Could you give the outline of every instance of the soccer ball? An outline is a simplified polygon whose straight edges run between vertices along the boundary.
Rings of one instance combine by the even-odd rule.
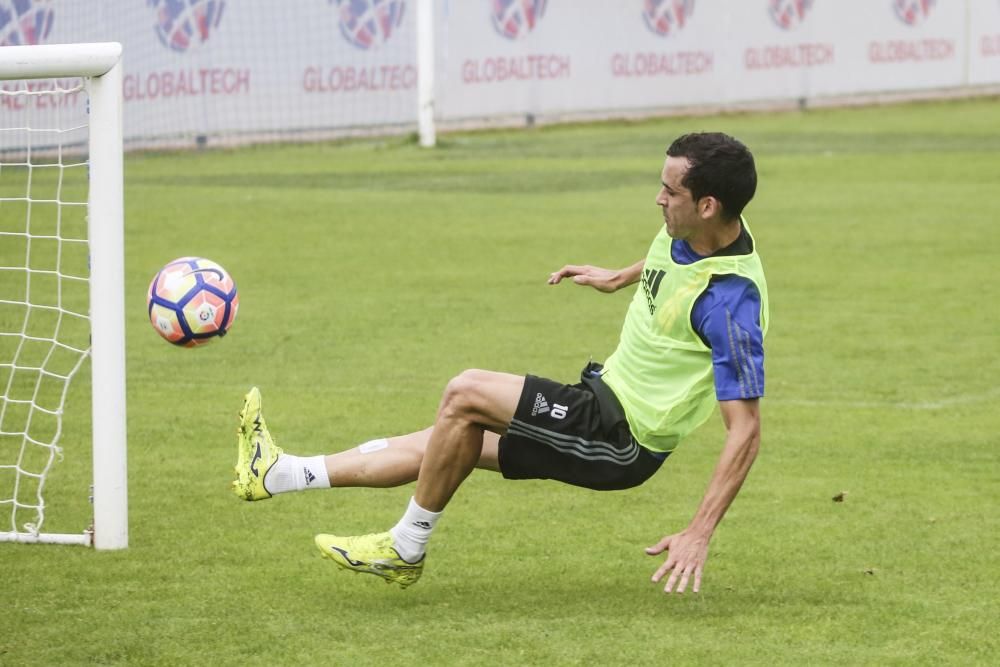
[[[208,259],[195,257],[182,257],[169,262],[154,277],[149,287],[147,298],[149,319],[153,327],[166,340],[178,346],[192,347],[203,344],[226,334],[236,317],[239,301],[236,285],[230,275],[218,264]]]

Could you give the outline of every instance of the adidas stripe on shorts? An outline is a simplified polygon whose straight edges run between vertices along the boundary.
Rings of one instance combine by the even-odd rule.
[[[648,450],[637,443],[632,436],[622,410],[610,389],[598,378],[599,365],[591,364],[585,369],[580,384],[568,385],[528,374],[514,417],[499,443],[499,466],[504,477],[510,479],[551,479],[577,486],[598,490],[626,489],[643,483],[658,470],[666,455]]]

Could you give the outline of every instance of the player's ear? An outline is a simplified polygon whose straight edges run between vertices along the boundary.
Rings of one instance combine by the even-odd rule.
[[[703,219],[709,219],[722,215],[722,206],[720,201],[713,196],[707,195],[698,200],[697,207],[699,214]]]

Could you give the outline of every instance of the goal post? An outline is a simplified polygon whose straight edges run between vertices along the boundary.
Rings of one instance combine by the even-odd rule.
[[[0,458],[0,468],[8,468],[14,477],[14,499],[0,498],[0,511],[10,502],[11,527],[0,524],[0,541],[91,545],[98,549],[122,549],[128,546],[125,384],[124,235],[121,44],[114,43],[0,47],[0,82],[81,77],[87,97],[86,198],[83,202],[44,201],[57,207],[60,221],[63,209],[73,203],[86,207],[85,239],[33,234],[31,216],[33,202],[31,190],[32,158],[36,152],[31,139],[39,130],[28,123],[16,128],[26,140],[26,147],[0,145],[0,171],[9,166],[26,169],[28,186],[23,198],[0,193],[0,205],[23,205],[27,219],[23,232],[0,228],[0,238],[23,243],[27,249],[24,267],[9,266],[5,253],[0,278],[20,271],[26,279],[23,302],[0,294],[0,303],[20,308],[25,312],[21,332],[1,331],[2,336],[20,336],[13,347],[19,352],[26,348],[25,340],[52,344],[44,362],[67,349],[80,354],[71,372],[56,372],[37,362],[0,359],[0,370],[8,371],[7,391],[0,383],[4,413],[13,403],[27,403],[8,394],[17,373],[35,374],[38,383],[26,412],[28,425],[23,427],[21,452],[12,466]],[[79,534],[45,533],[43,527],[45,502],[41,494],[52,459],[57,455],[63,407],[70,379],[88,355],[91,361],[92,406],[93,526]],[[76,276],[60,264],[44,271],[32,266],[32,247],[51,240],[58,248],[56,255],[60,263],[64,248],[76,242],[86,247],[89,275]],[[29,474],[37,491],[37,504],[20,505],[17,488],[20,483],[20,464],[27,446],[47,447],[49,463],[43,471]],[[75,317],[89,321],[89,342],[77,349],[58,340],[60,326]],[[79,314],[63,304],[63,281],[88,281],[88,309]],[[56,377],[64,382],[59,405],[53,408],[34,404],[42,382]],[[32,303],[32,279],[50,278],[56,283],[57,304]],[[39,310],[56,312],[55,335],[31,335],[28,322]],[[50,442],[40,441],[30,430],[34,415],[50,415],[57,420]],[[73,91],[25,86],[12,92],[5,87],[2,95],[51,95]],[[18,526],[17,509],[25,506],[38,514],[34,522]],[[64,151],[60,142],[55,150],[59,160],[59,185],[61,189]],[[0,138],[10,122],[6,113],[0,117]],[[21,150],[24,158],[8,164],[8,156]],[[11,434],[0,418],[0,433]],[[55,137],[63,130],[49,130]]]
[[[435,73],[435,20],[434,0],[417,0],[417,14],[416,18],[417,28],[417,104],[418,134],[420,146],[429,148],[436,146],[435,109],[435,88],[436,84]]]

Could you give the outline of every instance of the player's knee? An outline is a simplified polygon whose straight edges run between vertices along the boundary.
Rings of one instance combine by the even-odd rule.
[[[443,394],[440,410],[441,417],[471,419],[478,413],[479,401],[481,394],[481,388],[486,372],[474,369],[469,369],[452,378],[448,383]]]

